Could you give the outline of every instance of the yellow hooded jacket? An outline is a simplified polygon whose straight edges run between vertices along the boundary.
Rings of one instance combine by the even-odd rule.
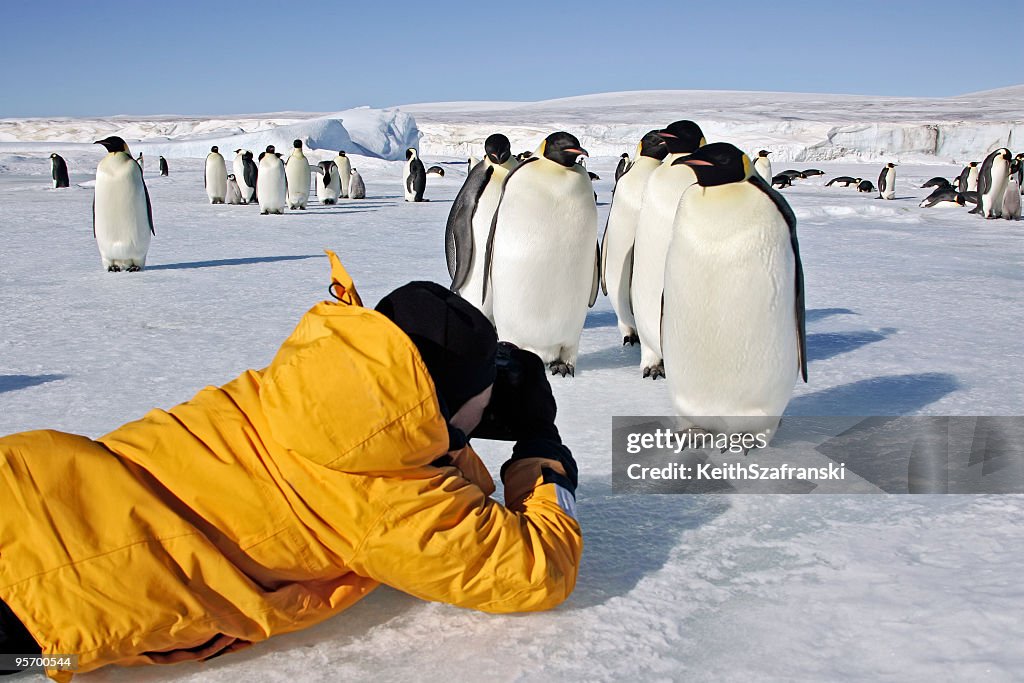
[[[28,432],[0,438],[0,595],[48,654],[78,654],[81,673],[112,663],[135,664],[202,658],[315,624],[342,611],[382,583],[426,599],[492,612],[543,610],[562,602],[574,588],[582,545],[579,527],[560,502],[558,486],[543,483],[539,468],[529,470],[530,485],[506,489],[507,508],[488,498],[494,487],[479,459],[468,449],[452,455],[460,467],[431,465],[448,450],[448,433],[430,377],[411,340],[387,318],[361,306],[350,279],[331,253],[341,303],[320,303],[307,312],[267,369],[248,371],[223,387],[208,387],[169,411],[155,410],[97,440],[53,431]],[[70,680],[70,673],[47,670],[57,680]]]

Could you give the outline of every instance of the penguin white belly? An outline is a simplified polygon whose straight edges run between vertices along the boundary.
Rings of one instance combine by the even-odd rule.
[[[223,203],[224,201],[227,189],[227,175],[225,161],[221,155],[212,153],[207,157],[205,170],[206,180],[206,189],[210,203]]]
[[[896,178],[894,169],[888,169],[885,176],[886,182],[886,187],[884,191],[880,193],[884,199],[891,200],[895,198],[895,182]]]
[[[283,213],[286,201],[286,177],[283,163],[273,155],[268,155],[260,163],[257,181],[257,192],[261,213]],[[272,156],[274,156],[274,160],[268,163],[262,163]]]
[[[459,293],[462,297],[477,307],[493,322],[493,313],[491,296],[484,300],[483,293],[483,286],[486,255],[486,245],[493,217],[501,195],[501,185],[508,173],[506,169],[496,165],[491,178],[479,198],[472,222],[472,231],[473,247],[471,268]]]
[[[233,170],[240,193],[242,203],[248,203],[251,193],[251,188],[245,183],[244,162],[241,155],[237,155],[233,162]]]
[[[337,169],[332,168],[329,182],[325,184],[323,174],[318,173],[316,177],[316,190],[318,200],[323,204],[335,204],[340,194],[340,182],[338,176]]]
[[[303,209],[307,207],[310,188],[310,167],[304,156],[293,155],[289,159],[286,166],[287,188],[287,201],[290,209]]]
[[[667,254],[672,235],[672,227],[679,201],[683,193],[695,180],[694,172],[686,165],[670,166],[675,156],[670,154],[662,164],[652,172],[645,189],[637,223],[634,254],[631,297],[637,332],[641,343],[641,368],[650,368],[659,364],[663,358],[661,350],[661,327],[662,299]]]
[[[415,191],[411,189],[412,183],[410,182],[411,172],[411,160],[405,162],[403,173],[403,189],[405,201],[410,202],[415,201]]]
[[[636,334],[635,320],[630,301],[630,294],[633,269],[633,253],[638,219],[645,186],[651,174],[662,162],[641,155],[616,185],[603,243],[604,278],[609,297],[617,316],[619,330],[624,338]]]
[[[769,158],[760,156],[755,159],[753,166],[756,172],[770,185],[773,177],[771,164]]]
[[[995,157],[990,169],[990,188],[982,197],[984,209],[983,213],[984,217],[1000,217],[1002,213],[1002,206],[1009,178],[1009,165],[1006,160],[1001,157]]]
[[[978,166],[970,167],[968,174],[966,186],[966,191],[974,192],[978,192],[978,181],[980,170]]]
[[[340,197],[348,198],[349,194],[349,188],[351,176],[351,164],[348,158],[338,156],[334,160],[337,167],[340,181]]]
[[[95,234],[104,269],[116,266],[125,269],[133,266],[144,267],[151,237],[145,190],[141,169],[135,160],[125,153],[117,153],[106,156],[98,165],[95,188]]]
[[[493,314],[499,338],[535,352],[547,363],[557,359],[575,366],[579,342],[587,312],[595,266],[597,213],[589,179],[583,170],[547,169],[543,165],[558,166],[547,159],[540,159],[513,176],[501,204],[494,238],[491,274],[488,296],[493,304]],[[528,182],[518,174],[531,170]]]
[[[773,431],[790,398],[797,377],[799,340],[795,315],[795,264],[787,223],[768,196],[746,183],[706,189],[694,186],[682,200],[669,255],[674,267],[666,272],[664,338],[666,375],[675,408],[683,418],[706,416],[721,419],[693,421],[707,429]],[[736,416],[764,416],[766,420],[738,421],[722,419]]]
[[[1002,208],[1002,216],[1007,219],[1015,220],[1019,220],[1021,216],[1021,200],[1020,187],[1016,178],[1011,178],[1008,182],[1004,194]]]

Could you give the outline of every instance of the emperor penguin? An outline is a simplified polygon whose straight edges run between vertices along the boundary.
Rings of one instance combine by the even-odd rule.
[[[58,188],[68,188],[70,184],[69,179],[69,175],[67,165],[65,159],[56,153],[51,153],[50,157],[51,161],[51,174],[55,189]]]
[[[976,192],[977,190],[978,176],[979,172],[978,163],[973,161],[968,163],[963,169],[961,173],[956,180],[958,189],[962,194],[969,191]]]
[[[238,205],[242,203],[242,196],[241,191],[237,182],[235,174],[229,174],[227,177],[227,186],[225,199],[225,203],[231,205]]]
[[[834,184],[842,184],[843,187],[848,187],[851,185],[856,185],[862,180],[859,178],[854,178],[850,176],[839,176],[832,179],[825,184],[826,187],[830,187]],[[755,170],[756,168],[756,160],[755,162]]]
[[[657,169],[668,154],[668,147],[657,131],[649,131],[638,144],[636,157],[616,183],[601,246],[601,291],[609,297],[617,318],[618,329],[623,339],[623,345],[639,344],[630,296],[633,268],[636,227],[645,186],[651,174]]]
[[[271,144],[260,156],[256,192],[261,210],[261,215],[276,214],[283,214],[286,202],[287,188],[287,181],[284,163]]]
[[[622,153],[616,167],[614,175],[614,179],[616,183],[629,168],[631,164],[630,154],[626,153]]]
[[[403,182],[405,201],[410,202],[420,202],[425,201],[423,197],[426,185],[426,175],[423,163],[418,157],[417,149],[413,148],[408,148],[406,152],[406,161],[403,174]]]
[[[336,204],[341,191],[341,185],[338,173],[338,169],[333,161],[328,160],[319,162],[316,180],[316,187],[317,197],[321,204],[328,205]]]
[[[1016,178],[1018,186],[1022,187],[1021,192],[1024,193],[1024,153],[1019,153],[1013,158],[1017,163]]]
[[[475,156],[470,155],[467,160],[467,176],[470,171],[478,164],[480,160],[475,157]]]
[[[351,163],[344,150],[340,150],[334,160],[334,161],[340,181],[340,197],[346,198],[349,197],[349,188],[351,177]]]
[[[953,189],[953,186],[946,178],[937,176],[930,179],[923,184],[922,184],[921,188]]]
[[[165,177],[169,176],[169,168],[168,164],[166,160],[163,156],[159,156],[159,175]]]
[[[426,172],[427,175],[435,175],[441,178],[445,177],[445,171],[443,167],[435,165],[427,169]]]
[[[889,200],[895,199],[896,164],[889,162],[881,171],[878,180],[878,184],[879,198]]]
[[[700,127],[692,121],[682,120],[671,124],[658,133],[665,141],[668,153],[664,161],[652,171],[645,186],[637,219],[631,287],[631,302],[641,349],[642,376],[656,379],[664,376],[660,341],[661,336],[662,299],[667,252],[672,233],[672,226],[677,206],[683,193],[696,179],[693,170],[687,165],[673,165],[674,161],[693,153],[706,142]]]
[[[206,159],[204,183],[207,194],[211,204],[223,204],[226,193],[227,178],[226,163],[217,146],[212,146],[211,150]]]
[[[1011,170],[1004,195],[1002,207],[1002,217],[1009,220],[1020,220],[1021,216],[1021,190],[1018,178],[1021,170],[1022,164],[1021,160],[1015,158],[1011,163]]]
[[[258,170],[251,151],[239,148],[235,150],[235,156],[233,160],[233,167],[234,175],[240,191],[242,204],[248,204],[255,199],[255,189]]]
[[[366,190],[364,182],[361,176],[355,167],[351,167],[351,177],[349,183],[349,198],[354,199],[365,199],[366,195]]]
[[[144,170],[144,159],[143,154],[141,151],[136,160],[136,161],[140,168]]]
[[[774,176],[772,172],[771,162],[768,158],[771,152],[763,149],[758,152],[758,156],[754,160],[754,169],[761,177],[764,181],[770,185]]]
[[[951,186],[947,187],[936,187],[930,195],[920,202],[919,207],[924,208],[941,207],[939,208],[952,207],[963,207],[967,204],[964,195],[958,192]]]
[[[297,139],[293,141],[293,150],[286,164],[287,188],[287,199],[289,209],[306,210],[308,201],[310,188],[310,166],[303,152],[303,142]]]
[[[552,374],[573,375],[578,354],[578,347],[588,308],[596,301],[598,286],[597,212],[591,180],[577,158],[588,155],[575,137],[565,131],[547,135],[535,154],[516,167],[507,177],[492,222],[486,248],[483,297],[490,298],[498,338],[535,352],[549,367]]]
[[[978,213],[987,219],[1001,217],[1003,200],[1010,173],[1010,164],[1012,157],[1010,150],[1006,148],[999,148],[990,153],[982,162],[978,177],[978,186],[979,204],[970,213]]]
[[[129,271],[139,271],[144,268],[151,237],[155,232],[153,223],[151,201],[144,181],[142,168],[132,157],[127,145],[121,137],[111,136],[93,143],[103,145],[108,153],[97,166],[93,210],[93,231],[101,257],[102,265],[108,272]]]
[[[794,214],[786,200],[755,172],[747,155],[729,143],[713,143],[671,163],[690,167],[698,179],[682,196],[674,223],[665,279],[664,358],[671,399],[684,427],[731,434],[741,433],[762,434],[769,441],[790,398],[798,375],[807,381],[804,281]]]
[[[490,307],[490,301],[485,301],[483,295],[484,267],[486,245],[493,217],[499,201],[504,181],[517,164],[511,153],[510,141],[504,134],[494,133],[485,140],[485,156],[470,172],[454,201],[448,217],[445,236],[445,246],[448,269],[452,280],[450,288],[479,309],[493,322],[493,313]]]

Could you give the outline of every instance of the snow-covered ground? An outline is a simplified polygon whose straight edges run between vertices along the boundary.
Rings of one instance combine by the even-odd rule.
[[[102,670],[89,681],[369,680],[619,680],[1016,680],[1024,669],[1022,497],[1014,496],[621,496],[611,492],[611,415],[668,415],[667,384],[640,379],[638,348],[623,348],[607,298],[602,297],[587,319],[576,378],[553,378],[561,431],[580,463],[579,515],[586,547],[576,592],[561,608],[540,615],[494,616],[426,603],[384,587],[331,621],[201,665]],[[425,153],[425,163],[447,162],[447,176],[428,179],[427,204],[401,201],[400,163],[358,159],[369,198],[263,218],[255,207],[206,204],[200,159],[173,159],[168,179],[147,173],[157,229],[144,273],[102,273],[90,227],[91,176],[103,150],[92,146],[69,151],[73,188],[50,190],[48,149],[17,153],[0,146],[0,312],[0,433],[47,427],[98,436],[154,406],[171,407],[204,386],[228,381],[248,367],[264,367],[305,310],[325,295],[329,275],[323,248],[338,251],[369,304],[408,279],[448,281],[443,252],[444,221],[465,174],[464,164]],[[924,179],[960,172],[954,164],[900,165],[895,202],[823,184],[837,174],[877,178],[879,164],[814,162],[828,174],[783,191],[797,213],[807,285],[810,383],[798,385],[787,413],[797,415],[1020,415],[1024,337],[1024,223],[982,220],[961,210],[918,209]],[[504,131],[512,110],[469,103],[413,112],[425,142],[444,124]],[[636,143],[618,145],[618,128],[601,137],[586,143],[604,152],[588,164],[597,173],[601,227],[607,214],[615,157]],[[620,104],[587,111],[564,105],[565,129],[627,117],[628,96]],[[633,126],[644,131],[677,118],[666,106],[651,113],[632,111]],[[515,124],[538,132],[519,141],[535,148],[550,119],[533,111]],[[842,108],[833,98],[819,106],[825,114],[856,126],[857,102]],[[788,145],[778,112],[746,110],[742,116],[779,126],[778,145]],[[507,456],[507,445],[478,444],[493,472]],[[927,119],[933,100],[914,100],[914,115]],[[929,118],[944,121],[953,100],[943,100]],[[746,137],[738,142],[751,151],[770,144]],[[775,162],[776,171],[811,164]],[[720,115],[740,118],[730,102]]]

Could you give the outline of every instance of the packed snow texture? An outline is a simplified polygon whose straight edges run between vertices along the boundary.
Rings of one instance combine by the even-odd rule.
[[[581,464],[578,509],[586,545],[576,591],[564,605],[548,613],[495,616],[425,602],[382,587],[352,609],[319,626],[204,663],[139,669],[106,668],[89,681],[292,681],[431,680],[1016,680],[1024,668],[1023,499],[1019,496],[711,496],[616,495],[611,489],[611,415],[663,415],[672,411],[666,383],[640,379],[639,349],[622,345],[608,299],[602,296],[587,318],[575,378],[553,378],[559,429]],[[68,153],[72,187],[50,189],[48,152],[0,153],[0,224],[4,231],[0,307],[0,434],[45,427],[98,436],[158,405],[170,408],[206,386],[266,365],[305,310],[327,295],[326,247],[338,251],[369,306],[394,287],[418,278],[448,283],[443,244],[445,218],[465,176],[465,163],[427,153],[425,163],[446,165],[445,178],[428,177],[427,199],[418,205],[401,201],[401,163],[359,159],[369,197],[282,216],[258,216],[258,206],[209,205],[202,184],[202,160],[184,159],[172,163],[170,177],[147,173],[157,230],[144,273],[103,273],[89,223],[93,173],[102,152],[98,147]],[[1024,223],[967,215],[966,209],[918,209],[929,190],[918,188],[934,174],[953,178],[960,165],[900,165],[896,201],[823,183],[839,174],[876,179],[880,164],[816,163],[827,175],[797,182],[783,192],[797,215],[806,282],[810,383],[797,385],[788,415],[1021,415],[1024,380]],[[525,111],[517,124],[520,133],[486,121],[511,121],[512,113],[499,106],[488,112],[471,104],[416,113],[421,131],[442,127],[514,134],[518,145],[533,149],[555,122],[573,132],[588,123],[591,147],[610,151],[591,160],[603,227],[618,153],[636,144],[618,145],[613,123],[629,116],[636,132],[667,124],[681,110],[629,111],[635,93],[584,110],[559,104],[562,119]],[[717,115],[761,120],[762,131],[774,125],[777,145],[801,146],[784,135],[778,113],[724,105]],[[820,116],[854,126],[858,104],[818,95]],[[945,121],[952,101],[905,100],[921,120]],[[477,446],[494,474],[509,454],[508,444],[481,441]],[[773,147],[754,127],[739,142],[747,148]],[[708,139],[720,139],[721,129],[709,116]],[[596,147],[598,122],[612,122]],[[464,150],[482,156],[482,143]]]

